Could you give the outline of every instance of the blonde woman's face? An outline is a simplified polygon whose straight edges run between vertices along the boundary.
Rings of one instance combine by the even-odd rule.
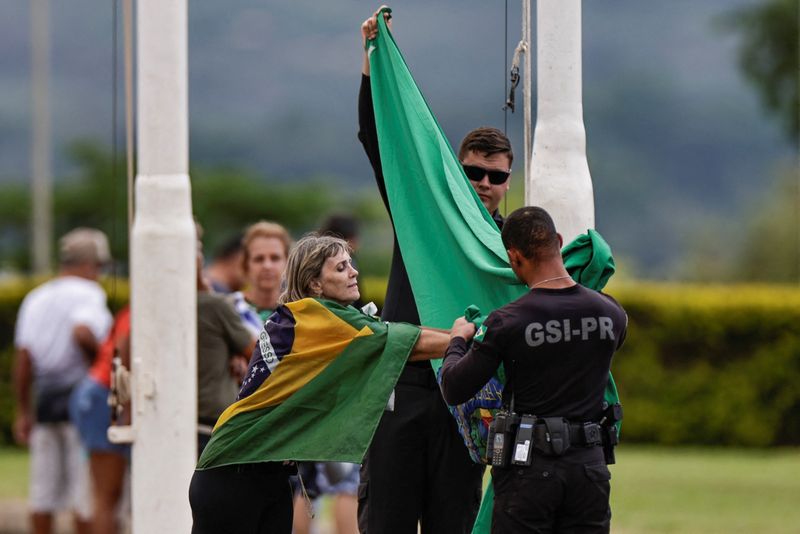
[[[349,305],[358,299],[360,295],[357,283],[358,271],[353,267],[350,254],[346,252],[342,252],[326,259],[321,271],[320,277],[312,283],[312,287],[318,290],[323,298],[335,301],[344,305]]]
[[[257,237],[251,241],[248,247],[249,256],[246,275],[250,285],[265,290],[272,290],[280,287],[282,276],[286,266],[287,259],[283,243],[280,239],[271,237]]]

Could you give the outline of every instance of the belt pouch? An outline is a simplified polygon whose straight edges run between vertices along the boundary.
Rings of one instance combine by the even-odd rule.
[[[39,423],[56,423],[67,422],[70,420],[69,409],[69,402],[73,388],[71,385],[69,388],[42,392],[38,396],[36,400],[36,421]]]
[[[539,419],[545,424],[545,435],[548,451],[545,453],[555,456],[560,456],[564,454],[570,446],[569,431],[569,425],[566,419],[559,417],[548,417]]]

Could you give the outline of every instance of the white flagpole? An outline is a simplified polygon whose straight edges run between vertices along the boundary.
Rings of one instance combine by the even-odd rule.
[[[190,532],[192,522],[188,499],[188,486],[196,464],[197,426],[196,233],[192,215],[188,153],[187,0],[137,0],[137,71],[138,151],[135,213],[131,241],[132,393],[133,428],[112,427],[109,433],[114,441],[133,440],[132,461],[132,525],[134,534],[150,534],[158,532]]]
[[[534,134],[533,153],[525,203],[543,207],[552,215],[565,244],[594,226],[594,204],[592,183],[585,152],[585,131],[583,122],[581,56],[581,0],[538,0],[537,15],[537,120]]]

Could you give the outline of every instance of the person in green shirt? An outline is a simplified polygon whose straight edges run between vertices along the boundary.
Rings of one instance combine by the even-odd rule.
[[[272,222],[260,221],[246,228],[242,242],[244,251],[243,266],[246,282],[245,290],[231,294],[230,298],[244,325],[254,337],[258,336],[266,320],[278,306],[278,299],[282,291],[281,282],[292,241],[288,232],[282,225]]]

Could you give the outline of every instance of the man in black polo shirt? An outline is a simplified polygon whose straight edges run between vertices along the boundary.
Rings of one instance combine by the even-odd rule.
[[[621,306],[611,297],[576,284],[564,268],[560,252],[562,241],[547,211],[536,207],[526,207],[515,211],[508,218],[501,234],[514,273],[532,290],[513,302],[491,313],[477,334],[474,325],[461,318],[453,326],[450,343],[442,369],[442,394],[450,405],[465,402],[486,383],[502,362],[508,378],[503,395],[503,405],[516,414],[530,416],[517,425],[521,433],[524,421],[530,422],[529,435],[512,433],[509,466],[493,466],[492,475],[496,495],[492,519],[492,532],[505,534],[539,532],[608,532],[610,524],[609,487],[610,474],[604,460],[598,424],[603,416],[604,391],[608,380],[612,355],[623,343],[628,319]],[[468,349],[467,342],[474,337],[473,346]]]
[[[359,493],[359,528],[363,534],[416,534],[420,524],[422,534],[465,534],[470,532],[479,508],[483,467],[472,462],[459,434],[455,422],[443,402],[432,368],[428,362],[408,363],[399,379],[395,392],[380,423],[362,466]],[[466,173],[479,198],[501,229],[503,222],[498,207],[508,188],[513,156],[509,139],[496,128],[483,127],[472,131],[462,141],[458,155]],[[406,322],[419,325],[420,321],[411,286],[396,238],[383,315],[384,320]],[[373,167],[379,191],[390,214],[380,157],[370,83],[369,60],[365,52],[359,98],[359,138]],[[374,38],[378,30],[376,13],[362,24],[363,41]],[[431,269],[435,268],[435,258],[431,258]]]

